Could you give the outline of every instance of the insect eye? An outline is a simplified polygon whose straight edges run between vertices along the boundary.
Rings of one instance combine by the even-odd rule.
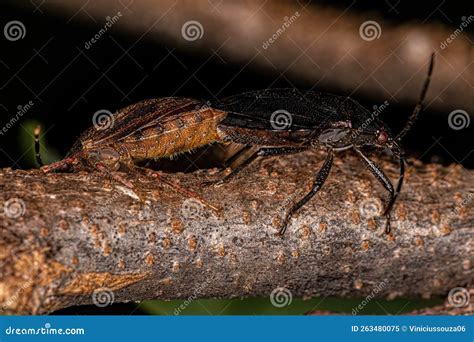
[[[377,137],[377,142],[380,144],[385,144],[387,142],[388,138],[388,134],[384,131],[380,131]]]

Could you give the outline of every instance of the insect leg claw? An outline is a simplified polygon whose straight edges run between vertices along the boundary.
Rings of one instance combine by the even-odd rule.
[[[385,220],[384,229],[386,234],[390,234],[391,230],[391,220],[390,215],[385,215],[384,218],[385,216]]]

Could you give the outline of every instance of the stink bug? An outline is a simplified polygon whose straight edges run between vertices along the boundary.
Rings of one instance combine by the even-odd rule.
[[[293,214],[313,197],[323,185],[329,174],[332,165],[334,153],[350,149],[354,150],[390,195],[384,213],[386,220],[386,232],[390,233],[390,213],[403,184],[405,157],[399,142],[409,131],[421,110],[433,70],[434,58],[432,54],[428,73],[418,103],[401,132],[395,138],[384,124],[351,98],[312,91],[302,93],[295,89],[270,89],[250,92],[229,97],[209,105],[201,101],[182,98],[164,98],[143,101],[120,110],[111,116],[112,125],[107,129],[92,127],[84,131],[64,160],[42,167],[45,172],[65,170],[77,171],[81,170],[96,171],[111,175],[115,180],[133,188],[132,184],[118,174],[118,170],[140,172],[163,181],[185,195],[197,198],[216,212],[218,208],[208,203],[196,193],[185,189],[152,170],[137,166],[137,162],[174,156],[214,142],[239,144],[244,147],[227,161],[232,170],[230,174],[218,180],[217,183],[229,181],[257,157],[296,153],[315,148],[327,150],[327,157],[315,178],[311,191],[292,206],[285,216],[279,234],[283,235]],[[400,172],[398,183],[395,189],[389,179],[380,168],[362,152],[364,145],[379,148],[389,148],[399,160]],[[41,166],[37,129],[35,146],[38,162]]]

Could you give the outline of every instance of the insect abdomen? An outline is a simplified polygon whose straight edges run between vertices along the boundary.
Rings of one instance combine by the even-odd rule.
[[[176,117],[170,120],[165,120],[154,125],[138,131],[122,141],[133,160],[155,159],[159,158],[172,157],[177,154],[192,150],[199,147],[209,144],[219,139],[217,132],[217,126],[227,113],[209,108],[205,108],[183,113]]]

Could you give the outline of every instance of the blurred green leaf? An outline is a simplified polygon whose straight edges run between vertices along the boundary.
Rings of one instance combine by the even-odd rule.
[[[150,314],[157,315],[302,315],[310,311],[321,310],[350,314],[365,299],[345,299],[329,297],[325,298],[315,298],[308,300],[293,298],[290,304],[281,308],[274,307],[268,298],[255,298],[226,300],[212,299],[197,299],[188,301],[178,300],[165,301],[161,300],[148,301],[142,302],[139,306],[140,309]],[[390,301],[377,299],[373,299],[356,314],[363,315],[384,315],[389,314],[394,315],[406,313],[414,310],[434,306],[440,304],[444,301],[440,298],[427,300],[417,299],[398,299]]]

